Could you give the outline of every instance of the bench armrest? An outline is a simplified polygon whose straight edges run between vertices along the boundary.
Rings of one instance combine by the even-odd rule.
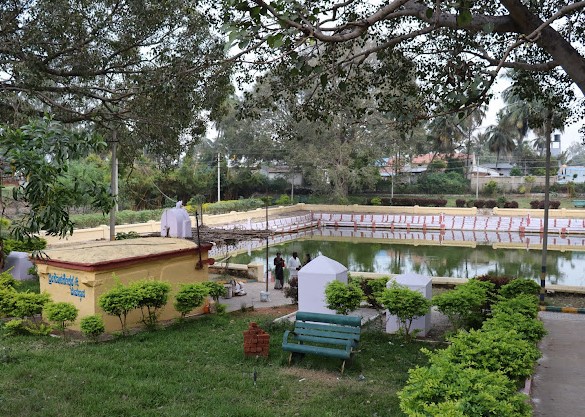
[[[288,342],[288,337],[291,332],[290,330],[286,330],[283,335],[283,345],[287,344]]]

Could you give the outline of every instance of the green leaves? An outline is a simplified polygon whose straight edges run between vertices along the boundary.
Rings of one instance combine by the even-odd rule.
[[[402,286],[394,282],[391,287],[384,290],[379,298],[381,303],[388,309],[389,313],[397,317],[400,323],[400,327],[404,332],[406,338],[408,338],[410,333],[410,328],[413,320],[430,313],[431,301],[425,298],[423,294],[418,291],[409,289],[408,287]]]
[[[190,312],[203,304],[208,294],[208,290],[206,286],[201,283],[189,284],[183,285],[175,297],[174,308],[184,317]]]
[[[27,203],[31,211],[15,224],[12,232],[19,241],[45,230],[49,235],[65,236],[73,231],[73,226],[68,213],[69,204],[79,196],[87,194],[95,196],[92,206],[107,213],[113,205],[113,201],[104,184],[89,184],[78,182],[71,188],[65,186],[65,178],[68,171],[69,160],[84,156],[93,151],[103,150],[105,144],[101,138],[94,134],[65,129],[62,124],[47,117],[32,121],[18,129],[7,127],[0,131],[0,147],[2,156],[11,161],[13,172],[25,178],[25,183],[13,189],[13,198]]]
[[[284,34],[282,33],[276,33],[278,34],[268,36],[267,41],[268,46],[272,48],[277,48],[281,47],[284,43]]]
[[[45,306],[44,311],[46,315],[48,320],[55,323],[55,327],[60,330],[64,333],[68,325],[76,320],[78,315],[79,311],[73,304],[66,302],[58,302],[54,303],[50,303]]]
[[[363,291],[355,283],[345,284],[339,281],[335,280],[326,285],[325,292],[326,307],[337,312],[335,313],[346,315],[350,312],[356,310],[359,306],[364,297]]]

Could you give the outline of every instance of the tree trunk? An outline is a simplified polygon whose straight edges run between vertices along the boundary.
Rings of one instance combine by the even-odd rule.
[[[550,26],[546,26],[541,32],[541,34],[536,43],[550,55],[563,69],[585,96],[585,60],[573,46],[560,34]],[[521,0],[501,0],[502,5],[508,10],[512,19],[520,29],[522,34],[529,35],[544,22],[536,16],[523,4]]]

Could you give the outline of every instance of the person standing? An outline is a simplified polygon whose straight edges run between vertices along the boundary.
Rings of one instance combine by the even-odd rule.
[[[298,272],[301,268],[302,265],[297,252],[293,252],[291,257],[288,262],[287,266],[290,272],[290,275],[289,280],[291,280],[295,278],[298,278]]]
[[[305,260],[303,266],[306,266],[312,259],[310,254],[308,252],[305,257]]]
[[[285,262],[283,258],[281,257],[281,253],[277,252],[275,259],[274,257],[275,275],[275,284],[274,289],[283,289],[284,281],[284,272]]]

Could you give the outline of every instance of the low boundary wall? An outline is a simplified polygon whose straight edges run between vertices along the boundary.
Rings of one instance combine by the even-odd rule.
[[[543,210],[517,209],[494,209],[492,216],[483,214],[477,208],[435,207],[421,207],[417,206],[403,207],[347,205],[346,206],[305,204],[300,203],[292,206],[269,208],[269,229],[280,232],[290,232],[319,225],[335,225],[336,220],[339,227],[357,227],[356,218],[361,222],[367,223],[366,219],[376,222],[376,227],[392,229],[392,222],[395,228],[431,229],[440,230],[443,223],[444,229],[516,231],[521,232],[523,226],[526,233],[541,233]],[[266,209],[260,208],[255,210],[215,215],[203,215],[203,225],[215,227],[266,230]],[[550,210],[549,229],[560,234],[565,227],[565,233],[585,233],[585,209],[565,209]],[[51,244],[109,239],[109,226],[102,225],[94,228],[75,229],[74,234],[64,239],[52,236],[43,236]],[[160,232],[160,221],[151,220],[145,223],[117,225],[116,232],[135,232],[141,234]],[[191,224],[195,227],[195,218],[191,215]],[[339,224],[346,221],[349,215],[349,224]],[[474,222],[474,226],[470,228],[470,222]],[[485,229],[485,227],[496,227],[493,229]],[[374,224],[370,223],[365,226],[370,227]],[[291,223],[284,219],[292,219]]]

